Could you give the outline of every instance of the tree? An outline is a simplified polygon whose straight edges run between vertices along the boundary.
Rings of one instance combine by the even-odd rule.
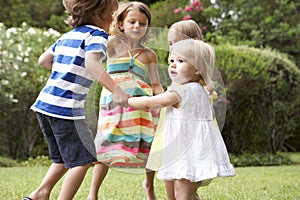
[[[279,0],[275,1],[271,0],[255,0],[251,1],[245,0],[217,0],[214,6],[222,16],[214,16],[218,19],[216,29],[215,36],[224,38],[218,41],[220,43],[228,42],[232,44],[245,44],[260,48],[270,47],[270,48],[279,50],[280,52],[287,53],[290,57],[300,68],[300,1],[294,0]]]
[[[52,28],[60,32],[64,32],[68,30],[68,26],[63,22],[66,17],[66,13],[64,12],[64,8],[62,4],[62,1],[58,0],[52,1],[54,0],[5,0],[0,2],[1,11],[0,14],[0,22],[4,23],[6,27],[20,27],[24,21],[30,26],[42,28]]]

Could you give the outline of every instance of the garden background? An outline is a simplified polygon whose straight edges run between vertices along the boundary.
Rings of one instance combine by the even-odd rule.
[[[296,0],[213,0],[192,1],[178,0],[160,0],[155,1],[142,1],[150,7],[153,17],[151,27],[157,31],[147,45],[152,46],[158,55],[160,76],[165,88],[169,83],[166,66],[167,46],[166,30],[171,24],[182,19],[194,19],[202,29],[204,40],[215,46],[217,59],[216,65],[222,78],[226,92],[225,101],[223,97],[216,100],[214,105],[217,111],[219,105],[226,105],[226,119],[222,125],[222,134],[233,163],[237,167],[262,166],[299,164],[299,158],[290,157],[300,151],[300,2]],[[0,119],[0,167],[41,166],[48,165],[48,149],[37,123],[34,113],[29,109],[47,80],[50,72],[38,65],[37,61],[40,54],[54,42],[64,32],[71,29],[63,23],[66,16],[60,0],[8,0],[0,2]],[[96,127],[99,95],[101,91],[101,85],[94,83],[86,103],[87,115],[91,129],[95,131]],[[299,178],[299,166],[296,165],[296,171]],[[299,182],[290,183],[294,186],[299,186]]]

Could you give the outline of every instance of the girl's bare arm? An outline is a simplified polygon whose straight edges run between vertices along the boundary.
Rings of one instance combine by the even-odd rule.
[[[153,89],[153,93],[156,95],[164,92],[164,91],[160,83],[160,79],[159,77],[157,64],[158,62],[156,54],[151,50],[148,50],[147,55],[148,53],[149,63],[148,65],[149,69],[149,75],[151,83],[152,89]]]

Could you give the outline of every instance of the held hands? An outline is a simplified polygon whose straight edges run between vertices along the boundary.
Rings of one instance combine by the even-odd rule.
[[[125,93],[123,89],[118,85],[116,85],[113,90],[113,93],[112,94],[114,103],[115,103],[121,106],[127,107],[128,105],[128,99],[130,96],[129,94]]]

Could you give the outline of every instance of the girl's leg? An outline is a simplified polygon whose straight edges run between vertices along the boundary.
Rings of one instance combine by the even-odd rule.
[[[90,164],[86,164],[86,165],[74,167],[70,169],[69,170],[64,179],[61,190],[59,195],[58,200],[72,200],[81,184],[89,167],[92,165]]]
[[[87,199],[88,200],[96,200],[98,199],[98,195],[99,189],[103,181],[107,174],[109,167],[101,163],[98,164],[94,165],[94,167],[92,177],[92,182],[89,193]]]
[[[174,181],[164,181],[165,185],[165,186],[167,197],[168,200],[175,200],[175,196],[174,185]]]
[[[30,198],[34,200],[36,199],[41,200],[48,200],[51,192],[56,183],[60,180],[67,170],[66,168],[65,168],[63,163],[59,164],[55,163],[52,163],[47,172],[43,180],[38,188],[29,195]]]
[[[154,181],[155,173],[154,171],[146,170],[146,179],[143,181],[142,186],[145,192],[146,192],[147,200],[156,200],[156,198],[154,188]]]
[[[174,183],[175,196],[176,200],[193,200],[195,199],[195,195],[197,191],[198,185],[198,183],[196,182],[190,182],[189,180],[183,179],[179,179],[181,180],[175,180]]]

